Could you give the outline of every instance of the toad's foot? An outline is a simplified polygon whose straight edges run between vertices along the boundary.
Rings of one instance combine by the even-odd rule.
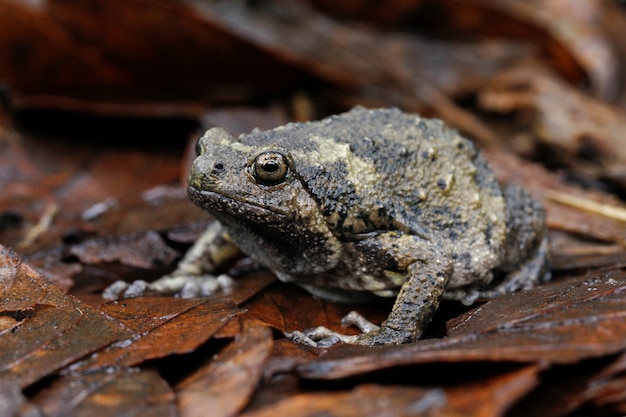
[[[303,331],[296,330],[291,332],[285,332],[286,337],[298,343],[314,347],[327,347],[339,343],[358,344],[358,337],[361,335],[347,335],[333,331],[323,326],[319,326],[314,328]],[[356,311],[352,311],[342,318],[341,323],[342,327],[356,326],[364,335],[379,330],[379,326],[373,324]]]
[[[342,327],[355,326],[363,333],[356,335],[347,335],[333,331],[325,327],[320,326],[302,331],[285,332],[286,337],[298,343],[313,347],[328,347],[338,343],[342,343],[368,346],[386,344],[397,344],[406,342],[410,335],[404,336],[390,328],[377,326],[366,319],[356,311],[352,311],[341,320]]]
[[[232,278],[226,274],[222,274],[217,276],[209,275],[196,276],[180,275],[167,275],[151,283],[141,280],[134,281],[130,284],[124,281],[117,281],[105,289],[103,293],[103,299],[111,300],[149,295],[176,295],[182,298],[190,298],[211,295],[220,290],[228,290],[234,286],[234,282]]]

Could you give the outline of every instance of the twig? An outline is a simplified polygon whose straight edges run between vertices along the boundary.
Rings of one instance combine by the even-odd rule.
[[[581,209],[581,210],[608,218],[621,222],[626,223],[626,209],[621,207],[597,202],[589,199],[552,190],[549,190],[546,194],[546,198],[561,204]]]
[[[31,228],[26,234],[22,240],[17,246],[19,248],[24,248],[29,246],[33,244],[41,234],[45,233],[49,228],[51,224],[59,209],[56,203],[49,203],[46,208],[38,223]]]

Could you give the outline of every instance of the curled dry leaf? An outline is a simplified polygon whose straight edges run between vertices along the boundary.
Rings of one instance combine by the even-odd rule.
[[[554,0],[446,0],[436,4],[441,10],[435,20],[449,31],[455,29],[481,36],[512,37],[527,40],[538,46],[548,53],[554,66],[574,83],[579,83],[588,80],[595,95],[604,99],[613,97],[619,84],[618,71],[618,59],[604,30],[601,15],[606,6],[603,0],[590,0],[583,3]],[[429,22],[433,21],[432,15]]]
[[[492,5],[511,10],[512,14],[522,16],[544,28],[554,39],[563,44],[569,53],[573,55],[577,62],[585,71],[589,79],[593,91],[598,98],[606,99],[614,97],[619,84],[618,73],[618,58],[612,48],[608,38],[604,32],[601,16],[605,1],[599,0],[593,0],[582,3],[557,0],[539,0],[529,1],[521,0],[505,1],[489,0]],[[560,58],[556,53],[553,57],[557,62]]]
[[[482,108],[493,111],[507,112],[516,111],[522,114],[524,123],[529,123],[537,139],[555,150],[552,156],[570,165],[582,175],[612,179],[626,187],[626,113],[616,108],[585,95],[537,66],[519,66],[495,78],[478,96]]]

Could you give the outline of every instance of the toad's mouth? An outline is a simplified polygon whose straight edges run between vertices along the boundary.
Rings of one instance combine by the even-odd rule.
[[[289,212],[285,210],[281,210],[275,207],[262,206],[246,200],[225,195],[217,192],[198,189],[190,185],[187,189],[188,195],[190,199],[193,203],[218,217],[226,215],[236,219],[245,220],[255,223],[283,223],[289,219]]]

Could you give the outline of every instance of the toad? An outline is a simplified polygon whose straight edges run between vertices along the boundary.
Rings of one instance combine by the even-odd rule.
[[[211,128],[200,140],[188,183],[189,199],[214,215],[217,220],[194,246],[175,272],[153,283],[137,282],[131,285],[118,282],[106,291],[109,298],[149,293],[182,292],[187,295],[207,294],[230,284],[228,277],[204,275],[217,261],[232,252],[232,243],[283,281],[295,283],[327,301],[369,302],[378,297],[396,298],[390,314],[380,326],[372,325],[354,313],[350,319],[361,327],[363,334],[347,336],[322,328],[288,334],[296,340],[318,346],[341,342],[370,345],[410,343],[419,339],[443,299],[461,300],[465,304],[532,287],[546,278],[547,236],[543,210],[539,203],[518,185],[501,185],[473,143],[436,119],[427,119],[395,109],[368,109],[357,107],[348,112],[313,122],[289,124],[265,131],[257,130],[235,138],[221,128]]]

